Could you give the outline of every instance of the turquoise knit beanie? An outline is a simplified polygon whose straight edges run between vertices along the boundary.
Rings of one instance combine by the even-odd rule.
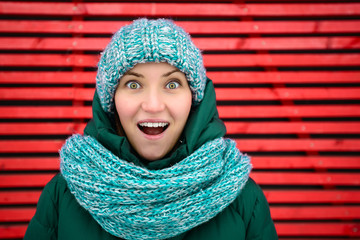
[[[96,78],[96,90],[103,108],[105,112],[113,113],[114,109],[114,94],[119,81],[123,74],[139,63],[154,62],[166,62],[176,67],[186,75],[193,97],[193,104],[196,105],[202,100],[206,83],[206,73],[201,53],[199,49],[195,46],[190,37],[182,28],[174,24],[172,21],[163,19],[153,20],[149,20],[144,19],[135,20],[132,24],[122,27],[119,31],[115,33],[111,41],[102,53],[98,66],[98,70]]]

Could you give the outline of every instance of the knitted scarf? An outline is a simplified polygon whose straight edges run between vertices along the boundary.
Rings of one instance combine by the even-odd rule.
[[[149,170],[120,159],[104,147],[94,138],[77,134],[69,138],[60,151],[61,164],[60,168],[70,190],[82,207],[89,211],[92,216],[101,226],[105,230],[115,236],[130,240],[163,239],[169,238],[187,231],[213,218],[232,202],[238,196],[248,179],[251,168],[250,160],[246,155],[242,155],[236,147],[235,142],[229,139],[219,138],[207,142],[183,160],[170,167],[159,170]]]

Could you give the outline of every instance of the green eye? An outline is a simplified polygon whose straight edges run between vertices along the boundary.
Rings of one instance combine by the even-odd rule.
[[[125,85],[129,88],[132,89],[136,89],[140,88],[140,84],[136,82],[129,82]]]
[[[171,82],[167,84],[167,88],[170,89],[174,89],[178,88],[180,84],[177,82]]]

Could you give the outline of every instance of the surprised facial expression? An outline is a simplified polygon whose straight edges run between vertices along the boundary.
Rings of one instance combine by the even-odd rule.
[[[192,99],[192,95],[185,74],[173,66],[166,63],[140,63],[123,75],[115,93],[115,100],[116,110],[119,116],[120,122],[127,138],[132,146],[141,157],[150,161],[159,160],[169,153],[175,146],[179,139],[184,128],[191,109]]]

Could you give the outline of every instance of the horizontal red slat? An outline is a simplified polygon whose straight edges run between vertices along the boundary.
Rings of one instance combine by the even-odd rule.
[[[84,100],[91,101],[94,95],[94,88],[62,88],[64,87],[52,88],[45,87],[39,88],[29,88],[31,87],[23,88],[24,87],[8,88],[4,87],[0,89],[0,100]]]
[[[273,37],[259,38],[252,37],[248,38],[193,38],[195,44],[202,50],[319,50],[342,49],[355,49],[360,48],[360,42],[357,37],[287,37],[277,38]]]
[[[319,173],[297,172],[252,172],[250,175],[258,184],[263,185],[331,185],[329,186],[335,185],[356,186],[360,186],[360,174],[356,173]]]
[[[82,72],[78,71],[66,72],[38,72],[26,71],[22,72],[11,71],[7,72],[0,72],[0,83],[8,83],[12,84],[19,83],[30,83],[41,84],[45,83],[60,84],[64,83],[67,84],[95,84],[96,72]]]
[[[86,118],[88,119],[92,117],[91,107],[67,107],[61,106],[63,107],[0,107],[0,118],[6,118],[4,119],[12,118],[16,118],[14,119],[21,118],[19,119],[27,118],[31,119],[42,118],[46,119],[53,118],[68,118],[81,119]]]
[[[313,105],[309,106],[301,105],[296,106],[218,106],[218,110],[221,118],[269,118],[273,117],[278,118],[285,117],[355,117],[360,116],[360,105]],[[0,113],[1,116],[1,110]]]
[[[342,122],[225,122],[227,130],[227,134],[299,134],[304,133],[311,134],[352,134],[350,133],[359,134],[360,132],[360,122],[350,122],[344,121]]]
[[[278,156],[274,157],[268,156],[252,156],[251,161],[255,169],[360,169],[360,157],[346,156]]]
[[[342,151],[355,152],[360,151],[360,140],[354,139],[344,139],[338,138],[340,139],[264,139],[237,139],[236,141],[239,149],[245,152],[250,152],[282,151],[286,152],[291,151],[327,151],[331,152]]]
[[[301,67],[310,66],[322,67],[327,66],[360,66],[360,61],[359,54],[353,53],[345,53],[341,54],[204,54],[204,63],[206,67],[284,67],[297,66]],[[75,54],[2,54],[0,60],[0,65],[7,66],[11,66],[46,67],[95,67],[99,59],[99,55]]]
[[[295,21],[287,20],[285,21],[223,21],[177,21],[176,23],[182,27],[191,34],[250,34],[254,33],[261,34],[282,34],[301,33],[305,34],[320,33],[355,33],[359,32],[360,20],[334,20],[328,21],[324,20],[314,21]],[[30,33],[73,33],[96,34],[112,34],[123,26],[129,24],[131,21],[61,21],[11,20],[0,20],[0,32],[19,33],[25,32]]]
[[[360,82],[360,72],[352,71],[334,71],[330,72],[322,71],[298,71],[294,72],[290,71],[286,72],[223,72],[212,72],[210,71],[206,73],[212,80],[215,84],[232,83],[238,84],[257,83],[356,83]],[[3,81],[2,74],[0,71],[0,81]]]
[[[252,172],[251,176],[258,184],[263,185],[320,185],[325,186],[329,185],[360,186],[360,174],[356,173],[319,173],[297,172]],[[19,187],[43,187],[55,174],[49,173],[37,174],[12,174],[0,175],[0,187],[6,188]]]
[[[193,38],[195,44],[202,50],[303,50],[316,50],[339,49],[353,49],[360,48],[360,41],[355,37],[293,37],[271,38]],[[88,50],[99,51],[105,48],[110,40],[109,38],[57,38],[13,37],[2,37],[0,44],[0,49],[9,50],[64,50],[68,51],[77,50]]]
[[[356,190],[298,190],[293,189],[289,190],[264,190],[264,193],[267,199],[270,204],[308,204],[313,203],[317,204],[322,203],[335,203],[339,204],[352,203],[360,203],[360,191]]]
[[[229,16],[302,16],[352,16],[360,14],[360,4],[356,3],[317,3],[295,4],[288,4],[284,3],[280,4],[229,4],[191,3],[144,3],[140,4],[136,3],[58,3],[18,2],[3,2],[0,10],[0,14],[7,15],[34,15],[91,16],[105,15],[118,16]]]
[[[32,66],[30,67],[43,66],[52,67],[63,66],[72,67],[70,66],[85,67],[95,67],[99,59],[99,55],[75,54],[1,54],[0,65],[5,66]]]
[[[208,71],[207,75],[212,79],[215,84],[230,83],[240,84],[255,83],[360,83],[360,71],[298,71],[294,72],[290,71],[286,72],[227,72],[214,72]],[[63,83],[67,83],[71,84],[80,83],[95,83],[96,72],[33,72],[29,71],[15,72],[14,71],[4,72],[0,72],[0,83],[8,83],[12,84],[19,83],[37,83],[35,84],[50,83],[56,84]]]
[[[321,88],[317,87],[309,88],[302,87],[304,88],[217,88],[216,91],[217,100],[226,101],[257,100],[331,100],[354,99],[360,99],[360,87],[333,87]],[[39,88],[24,87],[8,88],[5,87],[0,89],[0,100],[82,100],[91,101],[94,94],[94,88],[82,88],[70,87],[66,88],[62,87],[54,88],[45,87]]]
[[[304,88],[217,88],[216,91],[217,100],[233,101],[244,100],[312,100],[310,99],[317,100],[352,99],[360,99],[360,88],[356,87],[339,87],[329,88],[331,87],[323,88],[316,87],[312,88],[308,88],[302,87]],[[8,91],[11,94],[10,90]]]
[[[332,152],[337,151],[344,151],[353,152],[360,151],[360,140],[348,139],[240,139],[235,140],[239,149],[244,152],[257,151],[261,152],[272,151],[283,151],[287,152],[298,151],[328,151]],[[63,140],[0,140],[0,153],[34,153],[38,152],[45,153],[57,152],[62,146]]]
[[[204,55],[204,63],[206,67],[266,67],[277,67],[296,66],[318,66],[316,67],[325,66],[355,66],[360,65],[360,59],[359,54],[352,53],[350,54],[227,54],[212,54]]]
[[[35,207],[22,207],[20,208],[3,208],[5,209],[0,208],[0,222],[26,222],[30,221],[33,216],[34,216],[36,209]]]
[[[41,194],[42,190],[32,190],[26,191],[28,190],[24,190],[22,191],[0,191],[0,204],[5,205],[12,205],[31,204],[37,204],[39,198]]]
[[[348,240],[348,237],[329,237],[327,238],[325,237],[320,238],[323,240]],[[297,237],[296,240],[319,240],[319,238],[309,237]],[[293,240],[295,239],[290,237],[288,238],[286,237],[282,237],[278,239],[283,240]]]
[[[272,206],[270,209],[273,220],[334,220],[351,220],[358,219],[360,215],[360,206],[296,206],[295,207],[291,206],[287,207],[279,206]],[[32,212],[29,210],[28,214],[31,218]],[[24,214],[20,212],[19,217],[21,218]]]
[[[322,240],[348,240],[348,237],[344,236],[346,237],[322,237]],[[296,238],[296,240],[318,240],[318,238],[310,237],[303,237],[305,236]],[[294,240],[293,238],[289,237],[290,238],[285,237],[281,237],[278,239],[283,240]]]
[[[308,222],[303,223],[275,223],[276,229],[279,236],[291,236],[295,237],[308,236],[326,236],[332,238],[338,236],[355,236],[360,237],[360,224],[356,223],[343,223],[335,222],[337,223],[329,222],[331,223]]]
[[[23,158],[0,158],[0,170],[3,171],[25,171],[32,170],[30,171],[45,170],[59,170],[59,168],[60,162],[59,157],[55,157],[33,158],[21,157]]]
[[[28,153],[45,153],[58,152],[63,144],[65,140],[0,140],[0,152],[5,153],[3,152],[10,153],[21,153],[19,152]]]
[[[52,179],[55,174],[51,173],[44,173],[40,174],[12,174],[0,175],[0,187],[4,188],[21,187],[43,187]]]
[[[17,224],[15,225],[0,225],[0,239],[14,239],[18,238],[22,239],[24,236],[27,228],[27,224]]]
[[[99,51],[105,48],[108,43],[110,42],[110,38],[46,38],[26,37],[22,38],[18,37],[2,37],[0,44],[0,49],[9,50],[64,50],[68,51],[75,50],[95,50]]]
[[[46,123],[0,123],[0,135],[54,135],[58,134],[65,135],[63,134],[69,135],[77,132],[82,133],[85,126],[85,122],[80,124],[71,122],[67,123],[49,122]]]

